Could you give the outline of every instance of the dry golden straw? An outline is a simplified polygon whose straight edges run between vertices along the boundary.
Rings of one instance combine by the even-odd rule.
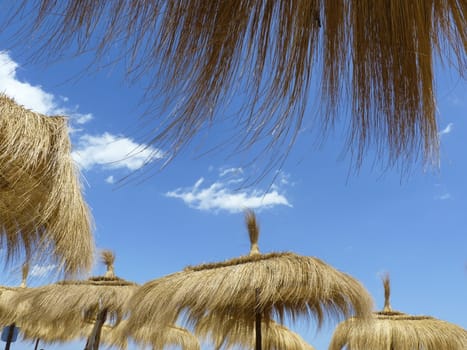
[[[129,2],[125,0],[103,1],[76,0],[72,1],[38,0],[24,0],[13,10],[10,21],[22,17],[23,38],[30,38],[32,29],[43,44],[36,54],[57,57],[72,47],[79,53],[92,50],[108,61],[108,54],[118,42],[119,54],[114,60],[126,62],[130,77],[136,80],[150,76],[148,101],[160,101],[160,93],[166,100],[165,105],[174,112],[160,119],[160,124],[152,136],[152,141],[175,154],[206,126],[224,117],[222,109],[234,97],[247,99],[239,112],[235,138],[240,148],[259,142],[281,146],[284,158],[303,124],[313,122],[309,107],[320,107],[317,114],[321,118],[315,126],[322,126],[325,132],[342,114],[348,126],[348,141],[359,165],[366,150],[374,146],[378,155],[392,164],[401,158],[405,165],[423,155],[426,162],[438,159],[438,149],[433,60],[439,57],[459,71],[463,77],[467,67],[466,1],[462,0],[260,0],[191,0],[182,2],[162,0],[146,0]],[[161,115],[160,111],[153,110],[153,115]]]
[[[27,309],[27,305],[23,305],[23,307],[18,307],[13,300],[17,295],[26,292],[26,282],[29,271],[29,263],[22,264],[22,281],[20,287],[16,287],[0,286],[0,328],[4,326],[8,326],[17,323],[19,317],[22,313],[26,312],[25,309]]]
[[[254,254],[218,263],[188,267],[184,270],[147,283],[139,288],[128,304],[130,312],[128,327],[130,332],[144,326],[172,324],[181,316],[185,318],[195,326],[201,321],[207,312],[211,312],[238,320],[255,321],[258,315],[263,319],[269,319],[273,316],[283,319],[289,315],[293,320],[300,316],[307,316],[316,320],[319,327],[326,318],[338,318],[352,314],[367,318],[371,314],[372,300],[362,285],[349,275],[340,272],[316,258],[289,253],[277,253],[263,254]],[[252,213],[248,213],[247,222],[251,223]],[[252,246],[257,241],[251,239]]]
[[[91,277],[87,280],[67,280],[43,287],[29,289],[14,299],[16,305],[28,304],[32,311],[23,314],[19,321],[27,327],[33,329],[38,325],[54,325],[58,323],[75,334],[82,329],[84,322],[104,321],[109,320],[116,324],[122,319],[124,305],[129,299],[137,287],[135,283],[129,282],[115,276],[109,276],[109,271],[113,270],[114,255],[109,252],[103,252],[103,261],[108,263],[106,276]],[[104,319],[99,321],[101,314]]]
[[[389,276],[384,278],[385,298],[385,305],[383,311],[374,313],[374,322],[363,321],[357,318],[351,318],[338,325],[333,335],[329,350],[339,350],[343,349],[352,350],[385,350],[389,349],[406,350],[467,350],[467,331],[459,326],[427,316],[414,316],[391,310],[389,300],[390,295],[389,284]]]
[[[160,326],[158,327],[144,326],[130,333],[128,329],[128,322],[125,320],[118,324],[107,336],[106,344],[116,346],[121,349],[126,349],[127,347],[128,338],[130,337],[139,344],[145,346],[149,346],[154,350],[162,350],[172,346],[180,347],[183,350],[200,350],[200,345],[198,339],[189,331],[183,328],[171,325]]]
[[[18,258],[24,254],[27,259],[32,257],[40,261],[51,260],[68,275],[87,271],[92,267],[94,246],[91,228],[91,216],[82,195],[78,172],[71,157],[67,121],[65,117],[48,117],[28,110],[20,106],[7,96],[0,94],[0,245],[6,248],[7,259]]]
[[[201,338],[212,341],[215,350],[226,349],[238,349],[238,345],[246,349],[254,349],[255,344],[254,339],[255,326],[254,322],[247,322],[217,315],[209,314],[198,323],[194,333]],[[315,350],[312,346],[305,342],[302,337],[283,326],[271,320],[263,320],[261,324],[263,341],[262,346],[263,350]]]
[[[84,321],[80,328],[73,329],[67,328],[62,322],[56,322],[54,323],[44,323],[35,327],[29,324],[20,328],[21,333],[24,340],[35,341],[38,339],[43,343],[49,344],[60,343],[67,343],[73,341],[86,339],[92,331],[94,324]],[[101,339],[101,343],[108,345],[113,345],[113,334],[114,328],[105,324],[102,328]]]

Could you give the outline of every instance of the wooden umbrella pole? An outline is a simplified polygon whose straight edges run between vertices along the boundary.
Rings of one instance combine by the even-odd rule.
[[[107,316],[107,309],[102,309],[98,314],[90,336],[89,337],[85,347],[85,350],[98,350],[99,346],[101,330],[106,320]]]
[[[9,326],[9,328],[6,342],[5,349],[5,350],[9,350],[10,349],[10,345],[12,341],[14,334],[15,327],[15,323],[14,323]]]
[[[41,338],[37,338],[35,344],[34,350],[37,350],[38,348],[39,343],[40,339]]]
[[[262,350],[262,337],[261,328],[262,316],[260,308],[258,304],[259,296],[259,289],[256,289],[256,293],[255,297],[256,301],[255,320],[255,332],[256,340],[255,338],[256,343],[255,350]]]

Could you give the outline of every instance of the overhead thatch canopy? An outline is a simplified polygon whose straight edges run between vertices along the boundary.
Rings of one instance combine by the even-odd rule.
[[[456,325],[427,316],[414,316],[391,310],[389,300],[390,293],[389,284],[389,279],[387,276],[384,281],[385,291],[385,306],[383,311],[374,313],[374,322],[362,322],[357,318],[351,318],[338,325],[333,335],[329,350],[339,350],[343,349],[352,350],[385,350],[389,349],[406,350],[437,350],[441,349],[452,350],[462,350],[467,349],[467,330]]]
[[[128,321],[124,320],[115,327],[104,342],[110,345],[116,346],[121,349],[126,349],[128,341],[130,337],[139,344],[145,346],[149,346],[154,350],[164,350],[166,347],[175,346],[179,347],[183,350],[200,350],[200,345],[198,339],[190,332],[186,329],[172,325],[168,325],[157,327],[143,326],[130,333],[128,329]]]
[[[348,117],[348,137],[358,164],[368,148],[375,146],[376,153],[391,164],[400,159],[407,165],[422,155],[426,161],[437,160],[438,148],[433,62],[439,57],[457,69],[463,77],[467,67],[467,34],[465,30],[467,7],[464,0],[340,0],[283,0],[279,1],[255,0],[192,0],[181,3],[167,0],[146,0],[135,2],[120,0],[105,2],[83,0],[63,1],[41,0],[23,0],[12,14],[10,20],[23,18],[21,40],[29,39],[35,29],[34,40],[42,40],[37,55],[58,57],[72,47],[79,53],[93,51],[108,61],[109,53],[116,52],[113,59],[127,63],[130,77],[136,80],[149,78],[148,101],[157,101],[161,90],[173,112],[160,121],[161,125],[153,136],[152,142],[166,146],[175,153],[205,126],[219,119],[220,110],[237,94],[247,100],[240,112],[235,142],[245,147],[265,138],[268,144],[282,146],[284,157],[303,125],[313,121],[307,107],[317,100],[310,96],[314,84],[319,103],[320,126],[327,130],[341,114]]]
[[[118,277],[113,273],[114,269],[113,265],[114,255],[106,250],[103,254],[103,261],[108,266],[105,276],[92,277],[87,280],[66,280],[54,284],[36,288],[32,288],[14,299],[16,304],[28,303],[33,311],[26,314],[20,319],[21,323],[33,329],[36,325],[61,323],[63,327],[69,328],[71,333],[81,330],[85,321],[100,323],[102,327],[106,319],[112,320],[116,325],[122,319],[124,306],[138,286],[134,283],[127,281]],[[102,320],[98,319],[102,315]]]
[[[28,110],[16,104],[14,100],[0,93],[0,246],[5,248],[8,260],[24,255],[28,259],[32,257],[40,261],[51,260],[68,274],[87,271],[92,267],[94,248],[91,227],[91,216],[82,194],[77,170],[71,156],[71,149],[66,117],[48,117]]]
[[[247,220],[252,246],[250,255],[218,263],[188,267],[183,271],[149,282],[139,288],[129,303],[129,330],[133,331],[145,325],[173,324],[180,316],[184,316],[195,326],[210,312],[240,320],[271,319],[274,314],[281,319],[289,315],[294,319],[299,316],[306,316],[316,319],[319,326],[326,317],[337,318],[352,314],[364,317],[370,315],[373,301],[361,284],[350,276],[338,271],[317,258],[302,256],[292,253],[280,253],[260,254],[257,246],[258,230],[254,214],[248,211]]]
[[[214,345],[214,350],[227,349],[238,349],[240,345],[244,349],[254,349],[255,345],[254,338],[255,326],[255,322],[247,322],[243,321],[211,314],[201,320],[197,325],[194,333],[202,339],[210,339]],[[305,342],[302,337],[283,326],[271,320],[263,320],[261,323],[264,350],[315,350],[312,346]]]

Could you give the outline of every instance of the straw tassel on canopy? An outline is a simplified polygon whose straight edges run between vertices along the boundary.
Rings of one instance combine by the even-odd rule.
[[[7,96],[0,94],[0,245],[6,248],[7,259],[14,259],[24,255],[26,259],[33,258],[40,261],[50,260],[67,274],[74,274],[88,271],[92,265],[94,246],[91,228],[91,218],[88,207],[84,201],[79,181],[79,174],[71,157],[71,148],[66,117],[48,117],[28,110],[20,106]]]
[[[151,281],[140,287],[129,302],[129,330],[146,325],[172,324],[181,316],[186,317],[195,327],[209,311],[217,315],[259,324],[263,320],[271,319],[273,315],[283,320],[287,315],[294,319],[299,316],[306,316],[316,319],[319,327],[326,318],[336,318],[348,316],[352,314],[367,317],[371,314],[372,304],[371,298],[361,284],[350,276],[336,270],[319,259],[290,253],[279,253],[261,254],[253,248],[257,242],[258,227],[253,212],[247,212],[247,220],[252,246],[253,254],[218,263],[206,264],[186,268],[182,271]]]
[[[241,149],[265,139],[268,145],[281,147],[279,152],[271,152],[271,163],[282,162],[304,124],[315,126],[323,136],[340,116],[345,116],[349,142],[358,165],[369,148],[391,165],[398,160],[407,166],[421,158],[437,165],[438,147],[433,62],[438,58],[455,68],[463,78],[467,69],[467,35],[466,26],[467,6],[465,0],[188,0],[183,2],[164,0],[144,0],[130,3],[126,0],[102,1],[76,0],[24,0],[13,5],[11,20],[23,17],[23,36],[16,33],[16,38],[29,38],[33,30],[43,40],[36,54],[45,58],[60,57],[72,47],[79,53],[93,51],[106,61],[116,42],[121,46],[120,55],[114,58],[127,64],[129,75],[137,80],[149,77],[147,98],[152,104],[154,114],[161,115],[158,103],[162,90],[165,104],[174,112],[161,118],[156,132],[150,135],[151,141],[175,154],[206,126],[223,118],[219,114],[235,95],[241,95],[245,99],[237,114],[238,122],[234,137]],[[318,96],[319,123],[313,123],[311,106]]]
[[[459,326],[427,316],[414,316],[392,310],[390,303],[390,287],[389,276],[385,276],[384,280],[385,302],[383,311],[374,313],[374,322],[364,322],[357,318],[351,318],[339,324],[333,335],[329,350],[339,350],[343,349],[352,350],[385,350],[389,349],[406,350],[467,350],[467,331]]]

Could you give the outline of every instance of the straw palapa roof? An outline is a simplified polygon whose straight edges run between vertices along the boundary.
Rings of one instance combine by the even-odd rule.
[[[389,349],[406,350],[467,350],[467,331],[459,326],[427,316],[415,316],[392,310],[389,303],[390,292],[389,287],[389,280],[387,276],[384,281],[385,291],[385,306],[383,311],[374,313],[374,322],[363,322],[357,318],[351,318],[338,325],[333,335],[329,350],[339,350],[343,349],[354,350],[385,350]]]
[[[17,298],[16,302],[20,305],[25,302],[29,303],[34,311],[24,316],[20,321],[33,326],[37,324],[61,322],[71,329],[79,329],[85,321],[94,320],[100,310],[107,310],[107,315],[117,323],[122,319],[124,305],[131,296],[137,287],[135,283],[127,281],[108,272],[113,270],[113,255],[105,251],[103,258],[107,266],[106,276],[91,277],[87,280],[66,280],[54,284],[36,288],[32,288]]]
[[[304,316],[315,318],[320,326],[326,317],[341,317],[353,314],[365,317],[371,313],[372,300],[362,285],[349,275],[340,272],[316,258],[287,253],[260,254],[257,250],[257,241],[252,241],[252,255],[238,258],[219,263],[188,267],[183,271],[149,282],[140,287],[129,302],[129,330],[137,329],[145,325],[172,324],[182,315],[187,317],[196,327],[207,311],[239,319],[254,320],[257,312],[261,313],[263,317],[270,318],[273,314],[281,318],[288,315],[293,317]],[[246,218],[250,225],[254,219],[254,215],[250,212]]]
[[[116,58],[125,61],[130,75],[135,78],[150,77],[148,100],[159,101],[155,97],[163,90],[167,106],[175,106],[175,112],[162,120],[152,141],[175,153],[207,125],[215,121],[218,112],[237,92],[246,98],[247,107],[240,110],[237,133],[240,146],[248,147],[265,137],[274,145],[291,145],[309,114],[311,86],[315,85],[320,103],[323,132],[327,130],[340,115],[348,115],[349,143],[353,145],[358,163],[369,146],[376,146],[376,153],[391,164],[398,159],[409,164],[422,154],[427,161],[438,158],[438,149],[433,62],[439,56],[465,76],[467,62],[466,1],[424,0],[359,1],[305,0],[222,0],[189,0],[182,3],[164,0],[146,0],[130,3],[126,0],[107,2],[80,0],[66,1],[24,0],[19,3],[19,13],[13,10],[11,18],[20,18],[22,8],[25,13],[22,25],[24,37],[29,38],[31,31],[36,30],[44,42],[37,51],[47,59],[75,47],[78,53],[92,51],[106,58],[116,42],[123,43],[122,54]],[[271,153],[278,162],[288,151]],[[245,84],[239,84],[243,77]]]
[[[254,340],[255,326],[254,322],[247,322],[217,315],[210,314],[197,324],[195,331],[196,335],[203,339],[211,339],[215,350],[226,349],[238,349],[239,344],[243,349],[254,349],[255,345]],[[315,350],[312,346],[305,342],[301,336],[281,325],[271,320],[264,320],[261,322],[263,343],[262,344],[263,350]]]
[[[18,258],[23,251],[26,258],[32,257],[38,260],[51,260],[68,274],[73,274],[89,270],[92,265],[94,248],[91,227],[91,215],[82,195],[79,179],[79,175],[71,156],[71,148],[66,117],[49,117],[30,111],[15,103],[12,99],[0,93],[0,244],[5,247],[8,259]]]

